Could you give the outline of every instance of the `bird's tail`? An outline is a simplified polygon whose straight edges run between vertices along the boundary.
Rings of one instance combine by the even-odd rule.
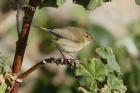
[[[45,28],[38,26],[33,26],[43,30],[47,32],[49,32],[49,30]]]

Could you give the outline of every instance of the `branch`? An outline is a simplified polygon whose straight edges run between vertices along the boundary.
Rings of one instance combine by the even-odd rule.
[[[25,72],[19,75],[17,79],[22,79],[27,76],[34,71],[39,68],[43,66],[44,64],[49,63],[54,63],[58,65],[64,65],[69,66],[74,68],[78,68],[81,63],[82,62],[76,59],[70,59],[72,58],[68,59],[62,58],[58,58],[50,57],[52,58],[45,59],[35,65]]]
[[[24,54],[26,47],[29,33],[31,24],[32,22],[33,17],[35,12],[35,10],[37,6],[34,2],[36,1],[34,0],[30,0],[29,2],[29,6],[31,7],[30,9],[27,5],[25,8],[25,16],[24,16],[22,29],[18,40],[16,44],[16,50],[14,59],[12,69],[12,73],[19,75],[20,73],[22,63],[24,55]],[[16,82],[13,88],[10,93],[17,93],[19,85],[20,84]],[[33,9],[34,11],[32,11]]]

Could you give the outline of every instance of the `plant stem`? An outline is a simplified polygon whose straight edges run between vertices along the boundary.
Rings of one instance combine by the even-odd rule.
[[[12,73],[16,74],[17,75],[21,74],[20,73],[22,63],[26,47],[29,33],[30,29],[30,28],[32,21],[35,11],[34,11],[30,13],[29,12],[25,10],[25,16],[24,16],[25,18],[27,13],[31,14],[27,16],[30,17],[30,20],[23,20],[23,24],[21,32],[18,40],[16,46],[16,50],[14,59],[12,69]],[[18,91],[19,84],[20,83],[16,82],[13,87],[13,88],[10,93],[17,93]],[[35,10],[37,6],[35,4],[35,0],[30,0],[29,3],[29,5],[35,8]]]

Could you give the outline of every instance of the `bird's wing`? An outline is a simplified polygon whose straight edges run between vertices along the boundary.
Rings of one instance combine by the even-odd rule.
[[[82,42],[83,38],[80,38],[80,34],[78,35],[77,36],[77,32],[73,29],[66,28],[68,29],[62,28],[64,29],[47,29],[54,34],[69,40],[73,41],[77,43],[79,43],[83,42],[83,40]]]

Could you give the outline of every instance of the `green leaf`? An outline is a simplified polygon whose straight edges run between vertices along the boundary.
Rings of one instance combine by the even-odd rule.
[[[131,87],[132,90],[136,89],[134,90],[139,91],[140,91],[140,73],[139,75],[140,71],[140,63],[139,59],[135,59],[131,60],[131,67],[132,71],[130,72],[129,76],[126,77],[125,81],[129,81],[128,82],[128,85],[129,83],[128,87]],[[128,80],[126,80],[126,79],[127,79]],[[134,88],[134,86],[135,86],[135,87]]]
[[[84,62],[83,61],[81,66],[80,64],[80,67],[77,69],[76,70],[75,74],[80,84],[80,86],[81,86],[88,90],[94,90],[98,87],[97,86],[96,80],[102,81],[106,79],[105,78],[107,75],[107,69],[105,65],[104,67],[104,65],[100,60],[96,59],[90,59],[92,60],[88,60]]]
[[[6,83],[2,83],[1,85],[0,83],[0,93],[5,93],[6,87],[7,87]]]
[[[134,37],[134,41],[139,50],[140,50],[140,42],[139,44],[140,39],[140,35]]]
[[[105,2],[109,2],[113,0],[73,0],[74,3],[81,5],[88,10],[96,9],[96,8],[100,6]]]
[[[135,0],[136,4],[139,5],[140,5],[140,0]]]
[[[41,8],[50,6],[51,7],[58,7],[64,4],[66,0],[44,0],[40,3],[39,8],[40,10]]]
[[[117,80],[119,79],[115,78],[115,75],[109,75],[108,78],[108,85],[110,89],[120,89],[121,88],[120,84],[121,86],[123,84],[122,81],[123,80]]]
[[[123,81],[116,78],[115,79],[115,75],[110,75],[108,76],[108,80],[107,89],[103,92],[106,93],[125,93],[126,89],[126,86],[123,85]]]
[[[104,3],[103,0],[98,0],[98,4],[97,2],[96,7],[93,8],[96,8],[100,6]]]
[[[90,0],[89,4],[87,5],[87,9],[90,10],[95,9],[98,2],[98,0]]]
[[[3,53],[0,53],[0,73],[9,72],[11,72],[11,69],[9,65],[10,65],[10,63],[8,59],[1,54]]]
[[[90,10],[95,9],[98,2],[98,0],[73,0],[74,3],[81,5],[88,10]]]
[[[104,60],[105,61],[107,61],[107,68],[109,72],[114,72],[114,70],[119,73],[120,73],[120,68],[116,61],[115,56],[113,53],[112,49],[110,47],[107,47],[103,48],[97,48],[96,51]]]

